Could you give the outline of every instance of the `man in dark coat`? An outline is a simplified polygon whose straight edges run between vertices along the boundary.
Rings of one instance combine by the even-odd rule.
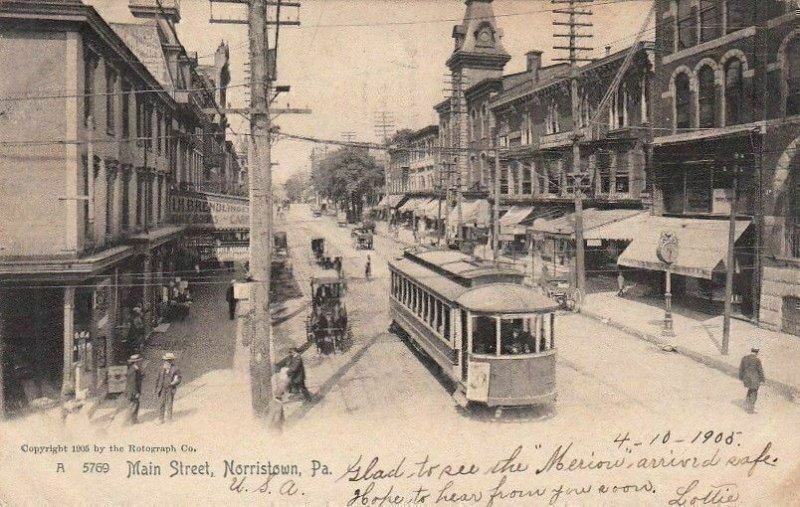
[[[291,348],[291,355],[287,363],[288,373],[287,371],[290,381],[289,388],[291,392],[295,392],[299,391],[303,396],[306,401],[311,401],[312,397],[305,384],[305,371],[303,361],[300,354],[300,350],[296,348]]]
[[[237,280],[232,280],[226,292],[226,301],[228,302],[229,312],[229,319],[234,320],[236,316],[236,311],[237,301],[235,297],[234,290],[234,285]]]
[[[180,371],[174,364],[175,357],[173,353],[169,352],[163,355],[164,362],[162,368],[156,381],[155,390],[155,394],[160,398],[159,417],[159,422],[163,423],[166,419],[171,421],[175,394],[178,386],[182,380]]]
[[[751,349],[751,353],[743,357],[740,364],[739,374],[739,378],[747,389],[746,400],[746,410],[750,413],[755,413],[754,409],[760,384],[764,382],[765,378],[761,361],[757,356],[759,349],[755,347]]]
[[[126,422],[129,424],[137,424],[143,378],[144,374],[140,366],[143,359],[140,354],[134,354],[129,358],[126,382],[126,398],[128,402],[128,409]]]

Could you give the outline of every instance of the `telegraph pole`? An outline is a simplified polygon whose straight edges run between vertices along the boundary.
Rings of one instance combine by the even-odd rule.
[[[271,317],[269,309],[269,298],[272,238],[272,219],[273,205],[271,164],[271,121],[269,105],[273,98],[272,82],[276,77],[276,49],[270,51],[267,25],[299,25],[299,21],[281,21],[280,16],[280,7],[299,7],[300,3],[278,0],[211,0],[212,10],[211,23],[237,24],[248,24],[250,70],[250,106],[245,112],[249,114],[250,126],[250,142],[248,148],[250,219],[250,290],[249,299],[252,319],[250,347],[250,366],[252,406],[256,416],[266,417],[273,397],[272,377],[273,357],[271,338]],[[213,18],[213,3],[247,4],[247,20]],[[267,12],[268,5],[277,7],[277,19],[269,22]],[[287,108],[284,112],[293,113],[307,113],[307,110],[291,110]],[[222,109],[227,113],[234,110]],[[275,45],[277,49],[277,29]]]
[[[250,128],[253,158],[253,168],[251,172],[250,199],[252,221],[250,228],[250,272],[252,279],[250,299],[254,322],[254,335],[250,347],[251,352],[250,363],[252,403],[256,415],[265,416],[272,398],[271,323],[269,308],[269,295],[271,256],[272,200],[271,189],[271,153],[270,118],[268,106],[270,83],[267,65],[268,44],[266,20],[266,0],[251,0],[248,10],[249,44],[252,76],[250,86],[251,101],[250,112]]]
[[[736,215],[739,167],[740,163],[743,158],[742,154],[736,152],[733,167],[733,179],[732,192],[729,217],[729,231],[727,249],[726,272],[725,297],[724,305],[723,328],[721,351],[722,355],[728,355],[729,351],[730,323],[732,310],[733,288],[733,279],[735,264],[734,248],[736,236]]]
[[[579,4],[588,3],[594,0],[551,0],[553,4],[564,4],[568,6],[563,9],[553,9],[554,13],[568,15],[568,21],[553,21],[555,26],[565,26],[569,28],[568,33],[555,34],[555,36],[567,38],[569,42],[567,46],[553,46],[558,50],[567,50],[570,55],[566,58],[558,58],[553,61],[568,61],[570,65],[571,97],[571,108],[573,131],[572,147],[574,188],[576,261],[575,282],[578,293],[582,295],[585,291],[585,261],[583,233],[583,202],[582,185],[583,177],[581,169],[580,141],[581,135],[578,81],[578,62],[585,61],[593,61],[589,58],[582,58],[578,57],[578,51],[592,51],[591,47],[578,46],[578,38],[592,38],[592,34],[583,34],[578,32],[579,28],[594,26],[590,23],[576,21],[579,16],[588,16],[593,14],[591,10],[578,8]]]

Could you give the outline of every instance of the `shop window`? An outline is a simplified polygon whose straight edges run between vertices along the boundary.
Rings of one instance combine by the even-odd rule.
[[[610,153],[603,151],[597,154],[597,163],[600,181],[600,193],[609,195],[611,187],[611,160]]]
[[[716,110],[715,81],[715,74],[714,69],[709,66],[703,66],[698,74],[699,96],[698,95],[699,110],[699,128],[709,128],[715,126]]]
[[[711,168],[706,166],[691,166],[686,172],[686,196],[685,211],[692,213],[709,213],[711,210],[711,187],[712,183],[711,176]]]
[[[787,47],[784,57],[786,77],[786,97],[785,106],[787,115],[796,115],[800,114],[800,37],[795,37]]]
[[[108,134],[114,136],[115,134],[115,122],[116,108],[115,108],[117,93],[116,94],[117,80],[117,74],[115,70],[108,65],[106,68],[106,125]]]
[[[727,24],[726,29],[727,33],[731,33],[747,27],[748,25],[748,11],[750,7],[752,9],[751,0],[726,0],[726,16]]]
[[[523,167],[522,172],[522,194],[526,195],[530,195],[532,192],[532,171],[530,167]]]
[[[115,198],[115,177],[110,172],[107,178],[106,197],[105,218],[106,216],[105,229],[105,234],[109,236],[113,233],[114,210]]]
[[[739,59],[733,58],[727,62],[725,69],[725,97],[726,125],[734,125],[742,123],[742,103],[744,99],[743,92],[743,80],[742,63]]]
[[[662,43],[660,49],[664,55],[672,54],[675,50],[676,35],[672,28],[675,22],[673,18],[670,17],[665,19],[662,25],[665,29],[656,31],[662,36]]]
[[[131,174],[129,170],[124,170],[122,177],[122,193],[121,197],[122,203],[122,209],[121,226],[123,230],[127,230],[130,225],[129,195]]]
[[[677,30],[678,50],[689,48],[696,45],[697,25],[697,12],[696,7],[692,7],[692,0],[676,0],[677,6]]]
[[[628,194],[630,191],[630,178],[628,170],[620,170],[615,175],[615,192],[618,194]]]
[[[546,134],[553,134],[559,132],[559,116],[558,105],[554,102],[548,106],[548,111],[546,121]]]
[[[500,191],[501,195],[509,195],[509,172],[507,167],[502,167],[500,170]]]
[[[558,195],[561,190],[561,176],[556,169],[548,173],[548,194]]]
[[[96,80],[96,71],[99,61],[98,57],[89,49],[85,49],[84,54],[84,121],[87,126],[89,118],[94,115],[95,96],[96,90],[95,86]]]
[[[719,37],[721,20],[717,8],[716,4],[719,0],[700,0],[700,9],[699,13],[700,17],[700,42],[707,42]]]
[[[675,124],[677,129],[687,129],[691,128],[690,113],[691,94],[689,76],[682,72],[675,77]]]
[[[123,81],[122,86],[122,109],[121,113],[122,119],[122,135],[126,140],[130,135],[130,97],[131,99],[130,90],[130,85],[126,82]]]

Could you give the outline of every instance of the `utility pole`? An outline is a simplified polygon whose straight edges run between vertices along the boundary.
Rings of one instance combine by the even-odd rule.
[[[386,145],[390,136],[395,128],[394,114],[389,111],[380,111],[375,114],[374,121],[374,125],[376,136],[381,138],[384,145]]]
[[[500,226],[499,222],[500,196],[501,187],[500,180],[501,173],[499,151],[499,147],[497,144],[496,132],[493,136],[494,152],[494,188],[493,217],[492,244],[494,261],[496,266],[499,265],[499,240]]]
[[[252,406],[256,416],[266,417],[273,397],[272,375],[273,363],[273,353],[271,339],[271,317],[269,309],[269,298],[272,239],[272,221],[273,205],[271,164],[271,121],[269,105],[273,97],[272,82],[276,77],[276,51],[269,48],[268,25],[299,25],[299,21],[281,21],[280,16],[280,6],[299,7],[300,3],[278,0],[210,0],[212,5],[211,23],[248,24],[250,70],[251,68],[249,117],[250,123],[250,141],[248,149],[250,220],[250,247],[249,261],[251,281],[249,299],[252,317],[250,348],[250,366]],[[247,4],[247,20],[213,18],[213,5],[215,3]],[[275,21],[268,21],[268,6],[274,6],[278,9]],[[308,113],[307,109],[298,112]]]
[[[250,300],[254,323],[254,334],[250,347],[250,364],[252,403],[255,413],[260,416],[266,416],[272,399],[271,320],[269,309],[269,296],[271,257],[272,204],[271,185],[271,153],[270,120],[268,105],[269,92],[271,84],[267,66],[268,45],[266,19],[267,15],[265,0],[251,0],[248,11],[249,43],[252,75],[250,90],[251,99],[250,114],[250,128],[253,158],[250,191],[251,221],[250,228],[250,274],[252,278]]]
[[[736,215],[738,184],[738,178],[740,170],[740,164],[744,157],[741,153],[734,154],[733,171],[733,179],[731,200],[729,218],[729,229],[727,249],[725,294],[723,323],[723,330],[721,350],[722,355],[728,355],[729,351],[730,323],[732,310],[733,288],[733,279],[735,264],[734,248],[736,236]]]
[[[583,204],[581,160],[580,147],[581,133],[580,116],[580,102],[578,86],[578,62],[585,61],[593,61],[589,58],[582,58],[578,56],[578,51],[591,51],[592,48],[578,45],[578,38],[592,38],[592,34],[579,33],[579,29],[583,27],[592,27],[592,23],[578,22],[577,17],[593,15],[591,10],[578,8],[579,4],[589,3],[594,0],[551,0],[553,4],[566,4],[566,8],[553,10],[554,13],[568,16],[568,21],[553,21],[555,26],[565,26],[569,28],[568,33],[556,33],[556,37],[568,38],[568,46],[554,46],[554,49],[568,51],[569,57],[554,59],[554,61],[568,61],[570,65],[571,97],[571,110],[573,130],[572,146],[574,189],[575,223],[575,238],[576,246],[575,265],[575,284],[578,293],[582,295],[585,291],[585,260],[583,234]]]

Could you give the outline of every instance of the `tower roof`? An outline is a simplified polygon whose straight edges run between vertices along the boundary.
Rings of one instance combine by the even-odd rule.
[[[446,64],[451,67],[468,61],[485,66],[502,68],[507,61],[511,58],[502,45],[502,31],[497,25],[492,5],[493,0],[465,0],[466,8],[464,19],[461,24],[454,26],[452,34],[455,44],[453,53]]]

